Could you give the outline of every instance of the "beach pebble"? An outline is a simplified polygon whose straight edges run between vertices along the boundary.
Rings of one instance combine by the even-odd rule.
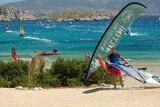
[[[34,89],[35,91],[42,90],[44,89],[41,87],[35,87]]]
[[[20,86],[18,86],[14,89],[20,90],[24,90],[24,87]]]
[[[101,83],[100,86],[109,87],[110,87],[110,85],[103,83]]]

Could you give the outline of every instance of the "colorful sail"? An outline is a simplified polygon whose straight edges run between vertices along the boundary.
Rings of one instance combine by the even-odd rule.
[[[142,83],[146,83],[156,85],[160,85],[160,75],[145,71],[146,70],[140,70],[130,65],[126,66],[125,66],[121,64],[112,63],[103,61],[101,57],[97,57],[99,63],[101,68],[108,73],[114,74],[115,76],[115,74],[112,70],[112,73],[110,69],[109,71],[110,68],[108,67],[111,66],[113,68],[118,69],[119,72],[120,70],[120,76],[122,72],[127,75],[138,81]]]
[[[139,82],[151,84],[156,85],[160,85],[160,76],[149,72],[143,70],[139,70],[136,68],[130,65],[128,66],[126,66],[118,64],[112,64],[110,65],[120,70],[129,76],[139,81]]]
[[[99,64],[96,58],[97,56],[101,56],[102,58],[106,59],[106,58],[111,50],[111,48],[116,47],[118,43],[118,42],[122,36],[128,29],[141,13],[145,12],[144,11],[147,7],[142,4],[135,2],[131,3],[130,3],[123,8],[119,13],[113,20],[106,30],[105,31],[98,43],[93,53],[88,70],[87,78],[89,78],[92,73],[99,67]]]
[[[21,24],[20,27],[20,35],[21,37],[24,36],[25,32],[24,28]]]

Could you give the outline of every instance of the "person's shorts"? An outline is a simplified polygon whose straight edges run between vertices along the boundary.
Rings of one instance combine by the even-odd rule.
[[[108,65],[109,71],[110,73],[116,75],[121,75],[121,71],[118,69],[114,67],[110,66],[106,63],[107,67]]]

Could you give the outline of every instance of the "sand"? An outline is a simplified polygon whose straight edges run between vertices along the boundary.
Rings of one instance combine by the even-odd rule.
[[[123,88],[118,87],[118,89],[114,89],[112,88],[113,86],[108,87],[106,86],[88,87],[82,88],[56,88],[52,89],[34,90],[19,90],[12,88],[0,88],[0,107],[160,107],[160,87],[142,84],[129,77],[125,77],[125,87]],[[153,66],[152,64],[150,65],[143,65],[149,69],[147,70],[153,70],[157,72],[160,71],[160,69],[158,65]],[[139,63],[138,65],[135,66],[139,66]]]
[[[146,89],[142,88],[127,88],[114,90],[110,88],[100,87],[96,87],[92,88],[70,88],[54,89],[42,90],[38,91],[32,90],[24,90],[8,89],[4,88],[0,89],[0,96],[1,94],[0,101],[0,106],[3,107],[160,107],[160,88],[150,88]]]

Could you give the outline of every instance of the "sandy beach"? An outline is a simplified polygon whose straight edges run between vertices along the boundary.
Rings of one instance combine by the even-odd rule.
[[[59,89],[52,89],[36,91],[34,90],[24,90],[8,89],[4,88],[0,89],[0,95],[1,93],[0,102],[0,106],[3,107],[160,107],[160,99],[159,101],[160,93],[160,88],[145,88],[147,89],[141,88],[127,88],[114,90],[109,88],[101,87],[95,87],[93,88],[69,88],[63,89],[65,88]]]
[[[103,86],[97,86],[77,88],[55,88],[51,89],[33,90],[18,90],[14,88],[1,88],[0,91],[1,96],[0,99],[0,106],[3,107],[160,107],[160,99],[159,101],[160,95],[160,87],[148,85],[148,84],[145,85],[140,83],[129,77],[125,77],[125,86],[124,88],[118,87],[117,89],[113,89],[113,86],[107,86],[109,85]]]

